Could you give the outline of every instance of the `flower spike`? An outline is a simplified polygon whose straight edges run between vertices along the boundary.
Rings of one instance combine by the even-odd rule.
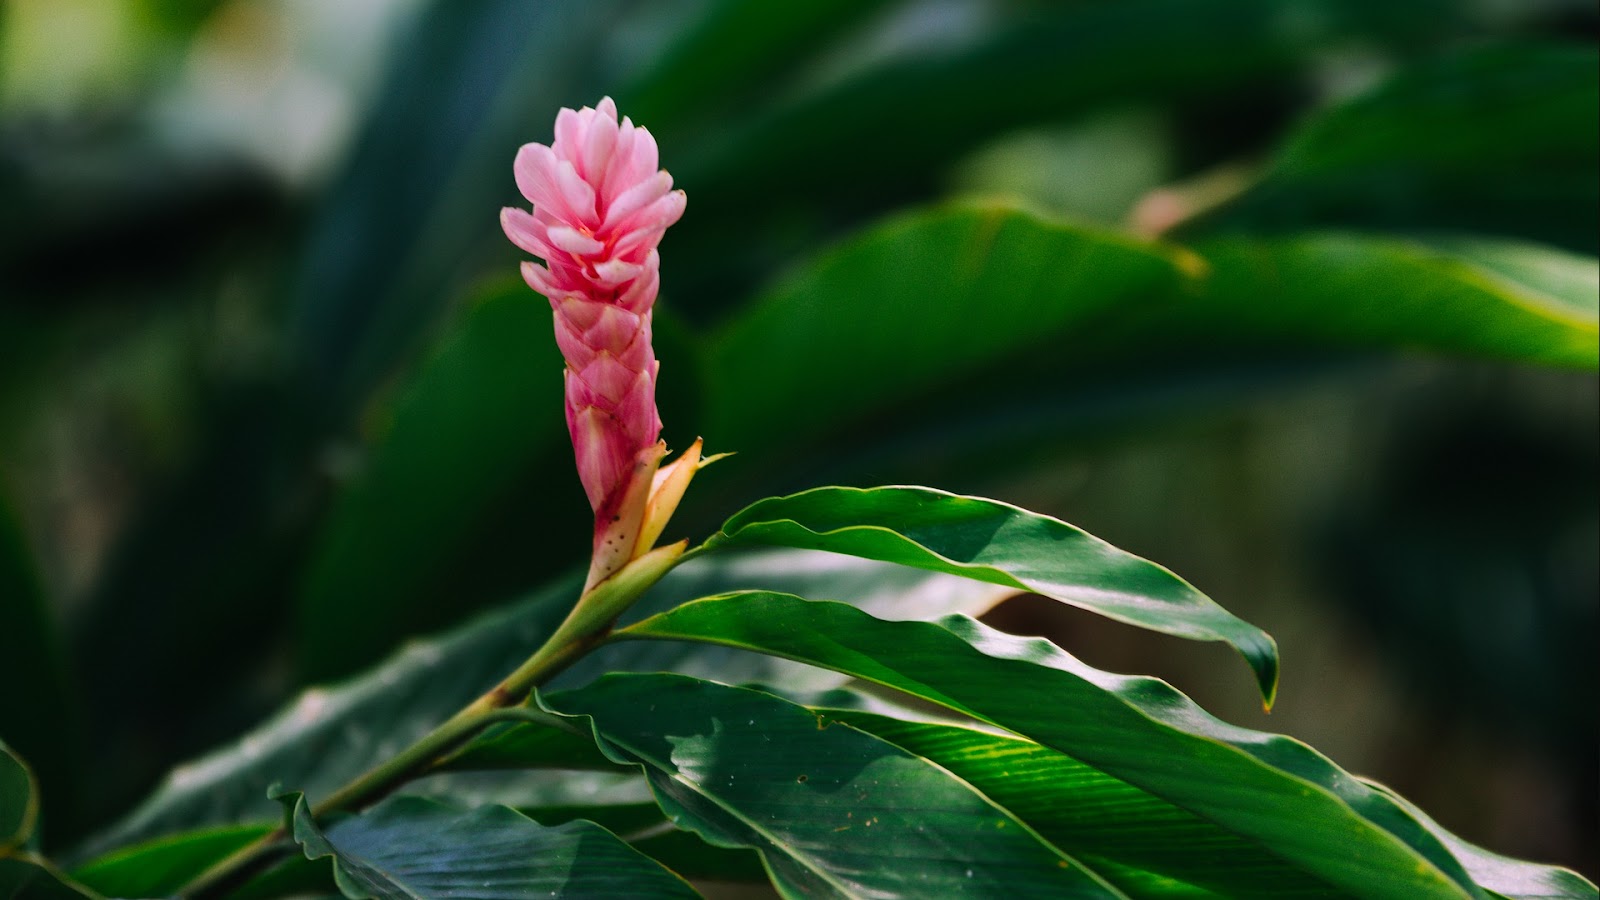
[[[551,302],[556,340],[565,360],[566,417],[580,477],[595,516],[594,557],[587,587],[592,587],[652,547],[697,464],[668,467],[677,474],[661,483],[677,495],[656,502],[657,473],[665,453],[655,395],[658,364],[652,347],[651,316],[659,285],[659,243],[666,229],[681,217],[687,200],[666,171],[659,169],[657,145],[651,133],[618,116],[614,101],[605,97],[593,108],[559,111],[552,144],[528,143],[519,150],[513,167],[517,185],[533,209],[505,208],[500,215],[504,232],[514,244],[544,261],[522,264],[524,280]]]

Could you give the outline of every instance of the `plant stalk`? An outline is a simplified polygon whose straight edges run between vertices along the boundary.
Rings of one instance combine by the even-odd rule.
[[[396,755],[369,770],[311,807],[314,818],[337,812],[353,812],[370,805],[413,778],[423,774],[486,727],[509,718],[527,718],[511,710],[529,699],[530,693],[604,641],[619,614],[682,559],[685,541],[646,553],[580,596],[576,604],[548,640],[504,680]],[[179,891],[178,897],[194,900],[222,896],[270,864],[280,843],[292,835],[288,827],[280,826],[206,869]]]

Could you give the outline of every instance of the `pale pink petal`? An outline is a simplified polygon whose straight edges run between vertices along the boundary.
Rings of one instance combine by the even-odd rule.
[[[552,254],[553,246],[547,238],[543,224],[536,221],[532,215],[523,209],[507,207],[501,210],[501,222],[504,233],[518,247],[543,259],[548,259]]]
[[[548,298],[555,299],[563,293],[558,287],[551,282],[549,271],[543,266],[533,262],[524,261],[521,266],[521,271],[524,279],[532,289]]]
[[[582,127],[579,113],[569,108],[563,108],[558,112],[555,125],[553,148],[566,151],[570,154],[572,148],[582,145]]]
[[[556,226],[548,229],[548,241],[551,246],[571,254],[585,256],[596,254],[605,249],[605,245],[592,237],[567,226]]]
[[[602,205],[606,207],[606,213],[609,218],[609,208],[619,194],[626,190],[633,182],[626,181],[623,176],[623,171],[632,155],[636,129],[630,119],[624,118],[618,132],[617,139],[601,182],[601,193]]]
[[[598,195],[603,185],[603,180],[618,137],[616,126],[601,122],[591,128],[581,149],[582,169],[585,179],[595,188]]]
[[[662,198],[672,189],[672,178],[666,171],[658,171],[653,175],[621,192],[607,209],[601,228],[605,230],[620,230],[633,214]]]
[[[643,312],[649,309],[657,295],[659,287],[659,256],[653,249],[644,261],[642,273],[629,284],[627,288],[617,299],[617,306],[635,312]]]
[[[612,259],[594,266],[597,282],[607,287],[614,288],[635,277],[643,270],[643,266],[618,259]]]
[[[665,230],[677,221],[683,214],[686,202],[683,192],[677,191],[665,196],[637,214],[634,219],[633,227],[616,240],[613,246],[613,253],[620,256],[628,256],[640,247],[653,249],[660,240]]]
[[[623,160],[619,175],[625,184],[637,183],[659,169],[657,144],[648,129],[641,127],[636,127],[630,154]]]
[[[573,213],[564,201],[558,183],[557,169],[559,161],[551,149],[543,145],[529,143],[520,148],[514,163],[514,173],[519,190],[527,200],[536,207],[557,207],[549,211],[569,220]]]
[[[596,225],[597,219],[594,189],[580,177],[570,161],[563,159],[558,162],[555,171],[557,186],[566,209],[571,217],[567,220],[573,224]]]

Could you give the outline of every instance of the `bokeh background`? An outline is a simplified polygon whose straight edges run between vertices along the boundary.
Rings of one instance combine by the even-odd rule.
[[[994,625],[1049,636],[1093,664],[1164,676],[1227,720],[1302,737],[1349,769],[1391,784],[1456,832],[1499,851],[1599,871],[1595,649],[1600,585],[1600,402],[1593,367],[1551,368],[1406,340],[1295,341],[1180,324],[1154,340],[1114,307],[957,360],[905,370],[875,347],[918,343],[940,311],[897,302],[893,320],[875,314],[872,277],[835,301],[860,312],[850,339],[784,348],[782,370],[727,386],[728,338],[850,243],[958,201],[1131,240],[1263,239],[1333,229],[1405,239],[1507,238],[1573,257],[1580,296],[1592,283],[1597,239],[1595,5],[1557,0],[1121,0],[820,0],[816,2],[429,0],[13,0],[0,8],[0,734],[32,762],[43,785],[47,842],[63,848],[134,804],[171,767],[250,726],[302,688],[357,673],[401,644],[545,583],[583,562],[589,513],[569,464],[547,308],[515,278],[518,253],[499,233],[498,207],[519,202],[509,171],[518,144],[548,140],[555,110],[609,96],[653,133],[690,206],[666,240],[657,328],[666,439],[740,453],[702,474],[673,531],[703,535],[745,501],[817,484],[914,482],[991,496],[1059,516],[1174,569],[1281,642],[1284,690],[1269,717],[1226,649],[1150,636],[1024,596],[989,613]],[[967,264],[965,252],[931,251],[877,259],[912,285],[938,284]],[[1061,258],[1022,254],[994,291],[1065,277]],[[972,314],[973,343],[986,341],[982,302]]]

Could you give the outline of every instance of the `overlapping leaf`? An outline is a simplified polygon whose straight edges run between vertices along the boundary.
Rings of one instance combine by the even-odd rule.
[[[792,897],[963,897],[992,896],[1121,897],[1088,869],[1038,838],[1019,820],[938,766],[846,725],[830,725],[804,708],[765,693],[672,675],[617,675],[548,699],[549,708],[591,718],[597,735],[619,760],[640,762],[671,819],[717,843],[759,849],[778,887]]]
[[[507,899],[562,896],[693,898],[699,896],[686,882],[597,825],[580,820],[549,828],[507,807],[488,805],[466,811],[417,797],[394,797],[365,812],[324,828],[313,819],[303,795],[294,792],[281,798],[290,812],[293,834],[308,858],[333,857],[336,882],[347,897],[382,899],[481,895]]]
[[[1087,666],[1044,641],[1008,637],[961,616],[935,623],[879,621],[847,606],[759,592],[696,601],[627,628],[617,638],[698,640],[756,649],[823,666],[893,687],[1017,732],[1214,823],[1265,848],[1327,883],[1362,896],[1405,898],[1482,896],[1482,891],[1440,841],[1387,796],[1355,780],[1312,749],[1292,739],[1234,727],[1214,719],[1167,685],[1155,679],[1112,675]]]
[[[1141,627],[1193,639],[1227,641],[1242,653],[1256,674],[1261,692],[1269,706],[1277,687],[1278,661],[1276,647],[1269,635],[1233,616],[1164,567],[1120,550],[1060,520],[987,499],[959,496],[921,487],[848,488],[828,487],[759,502],[733,515],[707,546],[773,545],[825,550],[897,563],[1031,591]]]
[[[1208,821],[1056,751],[1029,740],[958,725],[911,720],[855,710],[822,709],[817,712],[873,734],[950,771],[1017,816],[1047,840],[1085,862],[1131,896],[1184,896],[1186,891],[1213,891],[1220,895],[1245,898],[1327,897],[1334,888],[1259,846]]]
[[[120,897],[169,897],[217,861],[247,845],[272,829],[269,824],[226,825],[180,833],[116,852],[73,870],[72,875],[77,881],[107,896]]]

